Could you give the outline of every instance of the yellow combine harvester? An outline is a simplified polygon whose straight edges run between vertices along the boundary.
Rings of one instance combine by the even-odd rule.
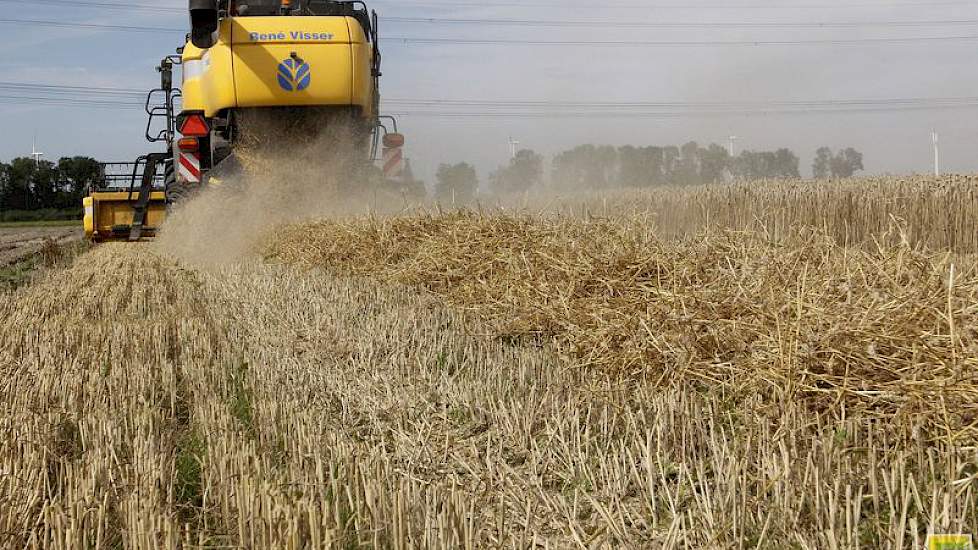
[[[381,57],[378,46],[377,17],[361,1],[294,0],[189,0],[191,30],[186,44],[160,63],[161,87],[150,93],[145,106],[150,119],[145,136],[152,142],[166,142],[166,151],[142,156],[133,167],[130,180],[121,182],[107,176],[85,200],[85,233],[93,240],[123,239],[134,241],[153,235],[163,222],[167,207],[195,193],[206,184],[210,171],[231,159],[240,136],[239,121],[254,113],[285,124],[275,124],[263,138],[268,142],[281,138],[274,133],[283,126],[303,133],[304,139],[315,140],[329,127],[340,123],[346,128],[343,146],[365,162],[376,161],[381,132],[387,149],[400,149],[404,140],[399,134],[388,134],[379,117],[379,85]],[[182,67],[182,87],[175,88],[172,77],[175,65]],[[152,132],[162,121],[163,129]]]

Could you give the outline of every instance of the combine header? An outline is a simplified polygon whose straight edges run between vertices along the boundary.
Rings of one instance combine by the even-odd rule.
[[[101,178],[83,201],[85,214],[84,225],[86,235],[93,241],[122,240],[137,240],[154,237],[166,216],[166,201],[164,183],[168,177],[173,178],[168,172],[172,170],[172,164],[165,160],[153,159],[146,156],[133,163],[106,163],[101,165]]]
[[[387,159],[399,158],[404,136],[388,133],[379,116],[381,63],[377,16],[359,1],[305,0],[189,0],[190,31],[187,43],[160,63],[161,86],[149,94],[145,107],[149,118],[145,137],[150,141],[165,143],[165,150],[140,157],[127,174],[109,173],[85,200],[85,232],[92,240],[138,240],[153,236],[165,217],[168,207],[192,196],[205,186],[213,169],[230,165],[242,134],[241,121],[257,114],[273,122],[259,140],[265,143],[283,142],[282,130],[300,134],[303,141],[314,143],[324,137],[343,142],[328,144],[350,152],[359,163],[376,163],[382,136]],[[182,86],[174,87],[173,71],[178,65],[182,70]]]

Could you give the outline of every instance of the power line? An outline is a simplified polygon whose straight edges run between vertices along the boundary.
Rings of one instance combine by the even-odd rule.
[[[868,113],[970,109],[978,107],[978,96],[961,96],[957,97],[875,98],[794,100],[771,100],[686,102],[668,101],[572,101],[517,99],[505,100],[425,98],[393,98],[384,100],[384,107],[401,110],[396,114],[404,117],[570,119],[622,118],[657,119],[692,117],[766,116],[783,115]],[[103,87],[0,81],[0,89],[8,93],[0,95],[0,102],[50,106],[85,108],[143,108],[144,91],[129,88]]]
[[[686,109],[658,110],[637,109],[604,111],[584,110],[519,110],[495,108],[476,111],[459,111],[426,109],[393,111],[392,115],[406,117],[451,118],[579,119],[669,119],[703,117],[758,116],[786,116],[820,114],[845,114],[978,109],[978,97],[970,100],[953,103],[877,104],[868,103],[845,105],[822,105],[795,107],[780,106],[776,104],[766,107],[707,107],[702,104],[689,104]],[[0,103],[36,106],[51,106],[77,108],[143,109],[143,102],[83,98],[32,96],[0,94]]]
[[[182,29],[157,27],[122,25],[113,25],[90,23],[67,22],[43,20],[21,19],[0,19],[0,24],[12,24],[42,26],[60,28],[73,28],[146,33],[186,33],[186,30]]]
[[[873,44],[877,45],[967,41],[978,41],[978,35],[959,35],[955,36],[895,37],[873,38],[838,39],[774,40],[655,41],[633,40],[595,40],[589,41],[567,40],[503,39],[477,39],[410,37],[386,37],[386,43],[435,45],[451,44],[456,45],[493,45],[506,46],[523,45],[546,46],[570,46],[671,48],[680,47],[738,47],[763,46],[852,45]]]
[[[387,37],[385,41],[406,44],[441,45],[445,44],[462,45],[501,45],[573,46],[616,47],[698,47],[719,46],[723,47],[766,46],[841,45],[851,45],[872,44],[877,45],[969,41],[978,40],[978,35],[959,35],[955,36],[927,36],[839,39],[777,40],[729,40],[695,41],[595,40],[590,41],[570,40],[500,39],[433,38],[429,37]],[[183,29],[156,27],[75,23],[41,20],[0,19],[0,24],[15,24],[45,26],[61,28],[76,28],[145,33],[184,33]]]
[[[687,102],[657,102],[635,101],[613,102],[595,102],[536,100],[481,100],[459,99],[406,99],[400,98],[384,99],[384,103],[389,105],[410,106],[508,108],[605,108],[610,109],[633,108],[693,108],[702,109],[741,108],[752,109],[770,107],[791,107],[795,108],[820,107],[909,106],[949,106],[978,104],[978,96],[959,97],[913,98],[877,98],[781,101],[783,100],[763,101]]]
[[[646,101],[608,102],[505,100],[431,99],[392,99],[384,101],[384,106],[393,109],[402,109],[403,116],[428,116],[473,118],[492,117],[567,118],[629,118],[673,118],[691,116],[773,115],[783,114],[844,113],[918,111],[933,111],[978,108],[978,96],[964,97],[830,99],[826,100],[793,100],[698,102],[650,102]],[[463,110],[467,108],[479,111]]]
[[[781,110],[775,109],[744,111],[633,112],[518,112],[496,111],[462,112],[432,111],[395,111],[388,113],[394,116],[408,118],[481,119],[605,119],[610,120],[633,119],[647,120],[653,119],[714,118],[752,116],[789,116],[839,114],[865,114],[898,112],[960,110],[965,109],[978,109],[978,103],[969,105],[949,106],[931,106],[900,108],[865,108]],[[78,100],[60,98],[25,97],[0,95],[0,104],[70,108],[75,109],[102,109],[143,111],[143,104],[139,103],[109,102]]]
[[[978,25],[978,19],[898,21],[858,21],[776,22],[709,22],[677,21],[673,22],[661,21],[654,22],[632,21],[585,21],[530,19],[478,19],[456,18],[411,17],[387,16],[383,18],[383,22],[426,24],[509,26],[591,28],[630,28],[641,29],[646,28],[675,29],[716,28],[746,29],[839,29],[877,27],[895,27],[900,28],[954,26],[971,26]]]
[[[129,107],[142,109],[145,105],[141,102],[104,101],[92,99],[76,98],[57,98],[30,96],[6,95],[0,95],[0,100],[9,103],[33,104],[37,103],[41,104],[62,105],[76,107]]]
[[[949,96],[945,97],[901,97],[783,100],[711,101],[694,102],[680,101],[599,101],[515,99],[443,98],[384,98],[384,105],[406,107],[476,107],[486,109],[576,109],[581,108],[610,110],[637,109],[748,109],[793,108],[932,107],[972,106],[978,103],[978,96]],[[116,87],[104,87],[5,81],[0,81],[0,89],[13,92],[70,95],[108,101],[117,101],[128,98],[144,98],[148,90]]]
[[[148,90],[143,90],[124,88],[81,86],[42,84],[38,83],[9,82],[0,81],[0,89],[44,91],[50,93],[73,93],[96,94],[140,96],[145,97]]]
[[[604,119],[608,120],[633,119],[656,119],[711,118],[814,115],[841,114],[845,115],[920,111],[925,112],[970,109],[978,109],[978,102],[972,105],[921,107],[913,107],[896,109],[890,108],[805,109],[793,110],[779,110],[775,109],[746,111],[698,111],[676,112],[617,112],[606,113],[570,112],[543,112],[539,113],[517,112],[456,112],[434,111],[396,111],[388,113],[392,116],[408,118],[414,117],[456,119],[491,119],[495,118],[518,119]]]
[[[620,3],[582,4],[575,5],[562,2],[493,2],[490,7],[578,9],[593,11],[597,9],[622,10],[696,10],[707,9],[711,10],[778,9],[793,10],[808,9],[869,8],[873,9],[949,7],[974,7],[978,6],[973,0],[946,0],[927,2],[897,1],[873,3],[869,2],[847,2],[843,4],[831,4],[827,3],[817,4],[793,4],[782,2],[763,3],[757,2],[742,4],[731,3],[723,4],[698,4],[694,5],[678,3],[636,3],[624,4]],[[430,0],[414,3],[395,2],[390,0],[373,0],[374,5],[389,5],[400,8],[436,8],[440,9],[461,8],[486,8],[487,3],[450,1],[440,2]]]
[[[653,22],[631,21],[611,21],[593,20],[585,21],[538,19],[494,19],[385,16],[382,22],[415,24],[456,25],[515,26],[589,28],[675,28],[679,29],[700,28],[763,29],[843,29],[847,28],[886,27],[908,28],[914,27],[965,26],[978,25],[978,19],[933,20],[911,21],[841,21],[789,22],[755,22],[741,21],[727,22],[657,21]],[[34,4],[95,8],[179,13],[185,13],[184,9],[137,4],[125,5],[97,2],[77,2],[66,0],[34,0]],[[0,0],[0,2],[15,3],[21,4],[23,0]]]
[[[783,2],[738,4],[704,4],[694,5],[674,3],[610,3],[579,5],[569,4],[562,2],[515,2],[493,3],[492,7],[521,8],[546,8],[585,9],[593,12],[598,9],[615,10],[654,10],[658,9],[681,10],[701,10],[788,9],[792,10],[805,9],[870,8],[927,8],[940,6],[949,7],[974,7],[978,6],[973,0],[945,0],[925,2],[893,1],[875,3],[865,2],[849,2],[842,6],[838,4],[787,4]],[[135,10],[174,13],[187,13],[185,8],[171,7],[146,4],[117,3],[109,2],[61,0],[32,0],[31,4],[124,10],[129,11]],[[376,0],[372,3],[379,6],[388,5],[399,8],[434,8],[438,9],[459,8],[486,8],[486,3],[458,1],[446,2],[428,1],[406,4],[400,1]],[[23,4],[23,0],[0,0],[0,2]]]
[[[104,2],[73,1],[71,0],[31,0],[31,6],[45,5],[90,8],[132,11],[146,11],[160,13],[187,13],[187,9],[181,8],[147,5],[149,4],[119,4]],[[24,6],[23,0],[0,0],[0,2],[7,3],[15,3]]]
[[[899,28],[953,26],[969,26],[978,25],[978,19],[929,20],[915,21],[867,21],[761,22],[735,21],[730,22],[656,21],[628,21],[529,19],[455,18],[384,16],[382,22],[414,24],[449,25],[524,26],[560,28],[564,27],[577,28],[675,28],[679,29],[700,28],[765,29],[835,29],[877,27],[895,27]],[[66,0],[33,0],[33,4],[133,11],[146,11],[170,13],[185,13],[186,9],[140,4],[118,4],[103,2],[85,2]],[[0,0],[0,2],[22,4],[22,0]]]
[[[412,111],[395,111],[388,113],[394,116],[408,118],[483,119],[496,119],[500,118],[517,119],[643,119],[672,119],[712,117],[773,116],[821,115],[832,114],[862,114],[925,111],[940,111],[970,109],[978,109],[978,102],[970,104],[939,106],[867,107],[832,109],[777,109],[698,111],[668,112],[646,111],[624,112],[587,112],[573,111],[527,112],[498,111],[458,112],[424,110]],[[59,98],[29,97],[0,95],[0,104],[16,105],[61,107],[79,109],[120,109],[142,111],[143,103],[116,102]]]

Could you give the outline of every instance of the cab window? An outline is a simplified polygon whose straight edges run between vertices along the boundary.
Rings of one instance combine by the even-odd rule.
[[[267,16],[279,14],[282,5],[281,0],[239,0],[232,3],[232,14],[236,16]]]

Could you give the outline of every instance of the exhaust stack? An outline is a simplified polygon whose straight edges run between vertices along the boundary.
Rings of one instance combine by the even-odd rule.
[[[189,0],[189,7],[191,23],[191,41],[193,45],[204,50],[214,45],[214,35],[217,31],[219,18],[218,11],[218,0]]]

